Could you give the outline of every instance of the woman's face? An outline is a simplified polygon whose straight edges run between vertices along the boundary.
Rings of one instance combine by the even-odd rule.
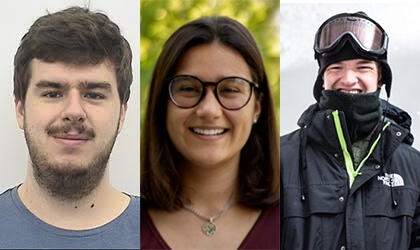
[[[183,109],[176,106],[168,99],[166,126],[169,136],[176,149],[183,157],[186,163],[204,167],[229,164],[239,164],[240,152],[249,137],[253,122],[259,116],[261,109],[261,103],[253,93],[247,105],[238,110],[227,110],[220,105],[214,94],[214,86],[206,86],[205,96],[197,105],[192,108]],[[232,48],[216,43],[193,46],[181,57],[176,69],[176,75],[182,74],[195,76],[205,82],[216,82],[226,76],[237,76],[252,80],[249,68],[241,54]]]

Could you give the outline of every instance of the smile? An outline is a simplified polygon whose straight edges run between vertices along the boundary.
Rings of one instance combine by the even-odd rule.
[[[210,136],[215,135],[219,135],[224,133],[228,130],[226,129],[209,129],[195,128],[191,128],[191,131],[197,134],[202,135]]]
[[[351,90],[339,89],[340,92],[348,93],[353,94],[361,93],[363,91],[359,90]]]

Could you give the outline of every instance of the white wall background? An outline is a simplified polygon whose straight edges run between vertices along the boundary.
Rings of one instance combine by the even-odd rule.
[[[304,3],[294,4],[281,2],[280,11],[280,119],[280,134],[283,135],[298,128],[296,122],[304,110],[311,104],[316,102],[312,92],[313,86],[317,75],[318,65],[314,57],[313,46],[315,34],[321,23],[337,13],[363,11],[380,24],[385,30],[390,38],[388,50],[388,62],[391,67],[393,77],[390,102],[404,109],[411,115],[413,122],[411,131],[415,137],[414,147],[420,149],[420,100],[419,96],[420,86],[419,76],[420,68],[420,21],[419,17],[420,3],[365,3],[342,4],[326,3]],[[386,98],[384,88],[381,92],[381,97]]]
[[[6,189],[14,186],[24,181],[25,171],[27,164],[28,154],[23,132],[18,127],[15,117],[13,91],[13,58],[22,37],[37,18],[50,12],[55,12],[73,6],[89,7],[92,11],[100,11],[104,13],[119,26],[125,38],[129,41],[133,54],[133,80],[130,99],[128,103],[128,111],[124,127],[117,139],[110,161],[110,170],[111,180],[115,187],[122,191],[138,195],[140,191],[140,148],[139,144],[140,132],[140,64],[139,40],[140,22],[140,1],[136,0],[115,1],[95,0],[38,0],[34,1],[22,0],[2,1],[0,20],[1,45],[0,50],[0,130],[1,134],[0,141],[0,193]]]

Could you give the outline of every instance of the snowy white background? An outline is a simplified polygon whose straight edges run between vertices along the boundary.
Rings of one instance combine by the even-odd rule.
[[[298,128],[296,123],[302,112],[311,104],[315,102],[312,92],[313,86],[317,75],[318,65],[314,58],[313,45],[315,34],[321,23],[337,13],[363,11],[380,24],[385,30],[390,38],[388,50],[388,62],[391,67],[393,76],[390,103],[396,105],[405,110],[411,115],[413,122],[411,130],[415,138],[413,147],[420,148],[420,100],[419,96],[420,84],[419,76],[420,70],[420,3],[407,2],[401,3],[359,3],[345,4],[323,3],[289,3],[292,1],[281,1],[280,12],[280,134],[283,135]],[[386,97],[384,89],[380,92],[382,99]]]

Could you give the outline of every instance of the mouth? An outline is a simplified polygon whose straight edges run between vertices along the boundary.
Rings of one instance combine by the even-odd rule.
[[[58,139],[75,140],[89,140],[90,138],[88,136],[84,135],[54,135],[56,136],[52,136]]]
[[[91,139],[89,136],[83,135],[68,135],[65,134],[61,135],[54,135],[53,137],[56,141],[57,143],[62,145],[65,146],[78,146],[82,145],[86,143]]]
[[[229,129],[217,128],[213,128],[209,129],[205,128],[189,128],[192,132],[199,135],[210,136],[214,136],[223,134],[227,132],[228,130]]]
[[[358,89],[339,89],[338,91],[340,92],[354,94],[362,93],[362,90]]]

